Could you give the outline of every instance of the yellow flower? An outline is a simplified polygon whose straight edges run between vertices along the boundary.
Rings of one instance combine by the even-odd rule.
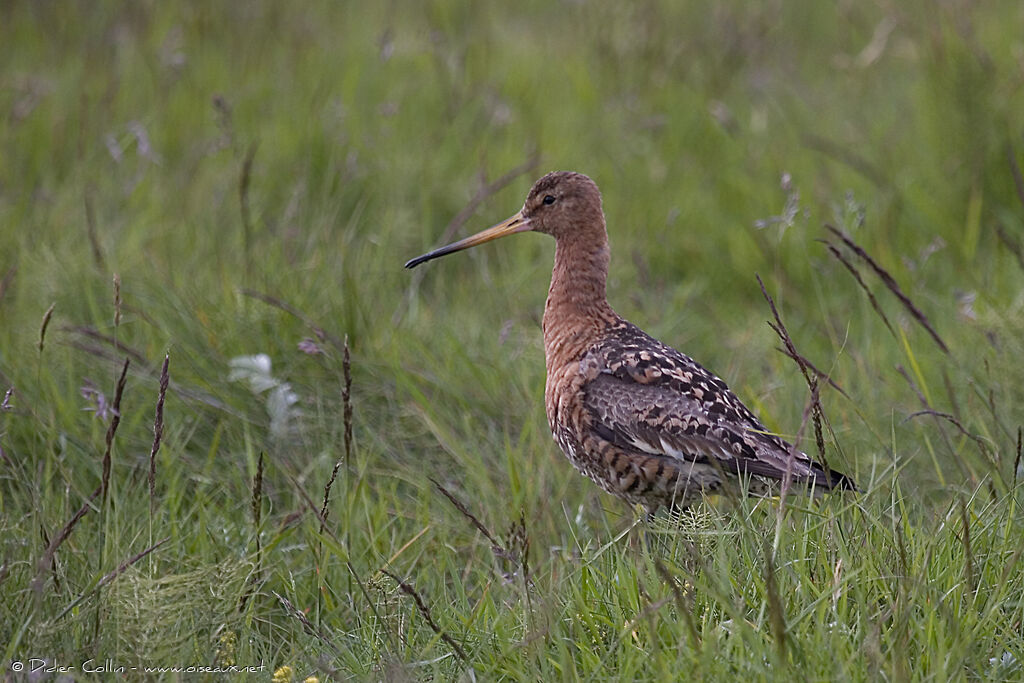
[[[294,676],[294,672],[291,666],[283,666],[275,670],[272,679],[272,683],[292,683]]]
[[[234,656],[237,639],[237,634],[233,631],[226,631],[219,637],[219,643],[216,654],[216,661],[223,666],[232,666],[236,664]]]

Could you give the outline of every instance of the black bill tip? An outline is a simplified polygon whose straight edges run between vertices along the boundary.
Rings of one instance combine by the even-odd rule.
[[[432,259],[434,257],[430,254],[424,254],[408,261],[404,264],[404,268],[408,269],[412,269],[421,264]]]

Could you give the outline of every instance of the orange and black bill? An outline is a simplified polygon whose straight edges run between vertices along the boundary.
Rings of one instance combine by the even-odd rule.
[[[419,256],[407,262],[404,268],[413,268],[427,261],[509,235],[531,230],[530,219],[523,216],[522,210],[504,221],[469,237]]]

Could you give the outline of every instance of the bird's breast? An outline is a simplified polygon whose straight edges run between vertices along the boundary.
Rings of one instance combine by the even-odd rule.
[[[602,299],[602,305],[580,307],[550,294],[545,310],[543,326],[546,369],[545,404],[549,425],[557,441],[560,430],[570,430],[578,439],[584,423],[584,387],[588,378],[588,369],[583,367],[583,361],[591,348],[601,340],[614,314]]]

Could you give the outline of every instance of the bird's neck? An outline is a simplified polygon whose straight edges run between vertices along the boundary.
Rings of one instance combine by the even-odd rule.
[[[545,349],[549,372],[555,366],[576,360],[599,338],[602,331],[617,318],[606,300],[606,284],[609,260],[609,248],[603,221],[591,235],[577,235],[557,239],[553,272],[543,319]]]

